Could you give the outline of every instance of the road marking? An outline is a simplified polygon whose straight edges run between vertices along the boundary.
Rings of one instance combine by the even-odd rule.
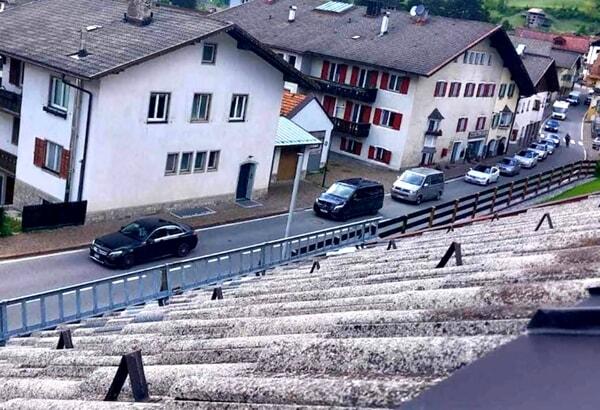
[[[77,253],[88,252],[88,249],[78,249],[74,250],[62,251],[60,252],[47,254],[20,258],[1,260],[0,265],[12,263],[17,262],[23,262],[51,257]]]
[[[583,148],[583,152],[584,156],[583,161],[587,160],[587,151],[583,143],[584,136],[583,135],[583,131],[585,123],[585,113],[583,118],[582,118],[580,130],[580,143]]]

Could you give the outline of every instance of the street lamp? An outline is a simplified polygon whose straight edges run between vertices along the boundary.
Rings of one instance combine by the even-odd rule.
[[[295,206],[297,196],[297,192],[299,187],[300,178],[302,170],[303,153],[298,153],[298,158],[294,180],[292,194],[289,209],[286,227],[285,232],[285,238],[289,237]]]

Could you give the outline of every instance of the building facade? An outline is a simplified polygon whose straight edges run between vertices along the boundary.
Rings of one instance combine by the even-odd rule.
[[[19,133],[20,128],[21,96],[23,77],[23,63],[17,59],[12,59],[5,57],[0,57],[0,91],[0,206],[13,203]]]

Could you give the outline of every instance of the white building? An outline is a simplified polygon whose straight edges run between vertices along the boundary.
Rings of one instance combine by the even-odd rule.
[[[88,200],[88,211],[97,216],[120,215],[180,207],[217,200],[251,199],[265,193],[268,186],[284,80],[305,82],[299,74],[235,25],[204,17],[192,11],[168,7],[150,8],[141,0],[103,2],[101,9],[94,0],[40,0],[9,9],[0,15],[0,53],[15,61],[24,60],[21,117],[26,119],[20,126],[14,202],[16,206],[39,203],[43,200],[54,202]],[[39,42],[40,37],[63,39],[52,43]],[[37,23],[49,15],[55,17],[44,26]]]
[[[310,76],[322,86],[318,97],[335,124],[331,150],[375,164],[395,169],[416,165],[457,161],[469,154],[471,158],[504,152],[510,140],[516,143],[516,136],[511,132],[518,95],[531,95],[535,90],[528,75],[502,27],[480,22],[431,16],[427,19],[412,18],[408,13],[397,11],[381,14],[377,7],[367,8],[323,0],[280,0],[275,2],[255,1],[218,13],[220,17],[238,24],[279,53],[283,59]]]

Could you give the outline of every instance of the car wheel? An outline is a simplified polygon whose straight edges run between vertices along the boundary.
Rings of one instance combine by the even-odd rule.
[[[442,196],[443,193],[441,191],[437,193],[436,199],[437,201],[441,200]]]
[[[423,199],[422,195],[418,195],[416,199],[416,204],[419,205],[421,204]]]
[[[191,249],[188,243],[182,243],[178,246],[177,251],[177,256],[180,257],[184,257],[188,255]]]
[[[123,257],[122,266],[123,268],[127,269],[132,267],[135,263],[135,259],[133,254],[131,252]]]

